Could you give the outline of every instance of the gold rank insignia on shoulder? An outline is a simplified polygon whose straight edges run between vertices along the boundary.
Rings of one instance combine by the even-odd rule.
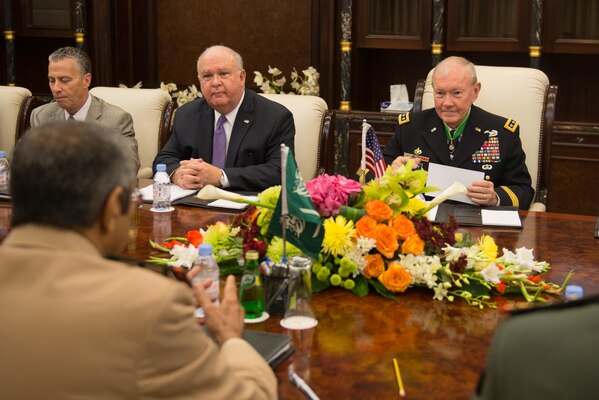
[[[410,119],[409,112],[406,113],[398,115],[398,124],[401,125],[405,124],[410,122]]]
[[[504,128],[513,133],[515,132],[519,125],[519,123],[515,120],[511,118],[509,118],[506,122],[504,126]]]

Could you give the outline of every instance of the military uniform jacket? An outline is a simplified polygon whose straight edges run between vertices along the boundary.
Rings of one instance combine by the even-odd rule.
[[[443,122],[434,109],[400,115],[396,132],[383,152],[386,163],[391,164],[396,157],[404,155],[421,157],[424,169],[428,169],[428,162],[485,172],[485,179],[493,181],[501,206],[514,206],[527,210],[534,197],[534,190],[531,185],[531,178],[525,163],[525,156],[520,139],[518,123],[511,119],[507,119],[487,112],[476,106],[472,106],[469,118],[455,152],[454,158],[450,159],[448,144]]]

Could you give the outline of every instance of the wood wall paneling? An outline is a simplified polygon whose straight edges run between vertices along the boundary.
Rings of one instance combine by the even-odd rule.
[[[295,67],[299,71],[311,65],[318,55],[312,55],[312,0],[299,0],[282,2],[275,0],[255,0],[222,2],[217,0],[194,1],[190,0],[180,0],[175,2],[168,0],[157,0],[158,50],[158,76],[160,80],[187,85],[197,83],[196,61],[201,52],[210,45],[221,44],[231,47],[240,53],[244,60],[244,67],[247,72],[246,87],[255,88],[253,71],[257,70],[266,73],[269,65],[280,68],[289,82],[291,69]]]

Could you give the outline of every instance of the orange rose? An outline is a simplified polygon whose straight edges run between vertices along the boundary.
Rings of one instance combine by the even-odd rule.
[[[380,254],[374,254],[365,256],[365,260],[367,264],[364,270],[364,276],[367,278],[377,278],[384,270],[384,262]]]
[[[363,236],[369,238],[376,238],[375,233],[376,228],[378,224],[376,220],[371,217],[367,215],[365,215],[355,224],[357,237]]]
[[[380,200],[370,200],[366,202],[365,207],[367,214],[379,222],[382,222],[391,218],[394,214],[392,209],[384,202]]]
[[[399,244],[397,240],[395,232],[389,226],[382,224],[378,224],[375,233],[376,245],[376,249],[384,256],[389,259],[393,258],[395,251],[399,248]]]
[[[401,250],[402,254],[411,254],[418,255],[423,253],[425,245],[424,241],[420,238],[418,234],[415,233],[411,235],[403,242]]]
[[[380,275],[379,275],[378,279],[389,291],[394,292],[404,292],[412,282],[412,276],[396,262],[389,263],[389,268]]]
[[[394,230],[397,235],[397,238],[401,240],[406,240],[407,236],[408,237],[416,232],[413,222],[404,215],[400,214],[394,218],[389,221],[389,226]]]

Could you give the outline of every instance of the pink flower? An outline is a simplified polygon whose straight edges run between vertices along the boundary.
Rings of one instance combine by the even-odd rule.
[[[311,199],[320,215],[326,217],[337,215],[341,206],[347,206],[350,199],[352,199],[354,194],[362,191],[362,187],[357,181],[338,175],[331,175],[323,174],[307,182],[306,186],[310,195]]]

